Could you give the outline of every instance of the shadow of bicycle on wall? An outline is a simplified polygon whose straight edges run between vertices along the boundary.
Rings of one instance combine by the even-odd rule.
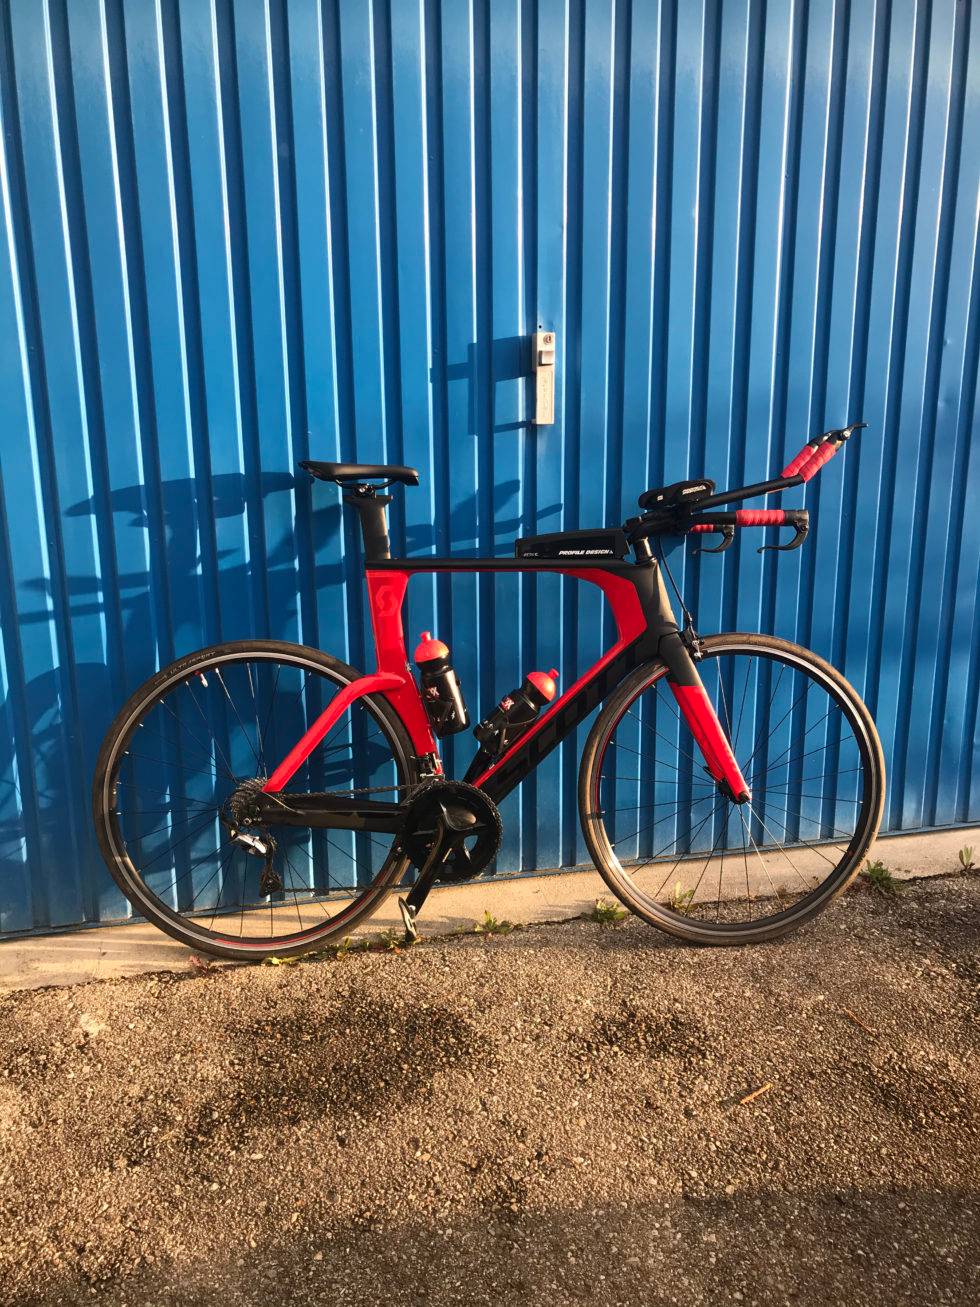
[[[68,568],[59,592],[46,577],[31,578],[20,586],[21,609],[14,618],[24,648],[33,642],[25,636],[40,625],[58,626],[62,593],[72,658],[60,656],[56,667],[23,679],[16,696],[0,703],[0,933],[125,916],[128,910],[102,862],[91,823],[89,790],[100,743],[118,708],[138,686],[169,660],[209,643],[252,636],[294,639],[319,626],[321,645],[332,647],[326,632],[351,615],[349,660],[361,668],[373,660],[360,585],[360,546],[354,522],[331,487],[312,487],[305,476],[266,472],[258,480],[231,472],[210,477],[207,508],[200,506],[200,485],[189,478],[165,481],[157,488],[135,484],[110,491],[111,548],[117,571],[111,595],[102,576]],[[492,538],[510,541],[527,523],[517,480],[494,487]],[[456,499],[439,534],[453,551],[469,553],[481,507],[475,494]],[[393,548],[411,555],[435,550],[438,536],[432,523],[405,521],[404,499],[393,514]],[[95,621],[108,658],[78,657]],[[65,518],[96,520],[97,503],[89,498],[66,507]],[[554,516],[561,507],[553,504],[536,512],[538,521]],[[104,552],[110,539],[103,522],[97,529]],[[459,661],[464,665],[475,651],[462,648]]]

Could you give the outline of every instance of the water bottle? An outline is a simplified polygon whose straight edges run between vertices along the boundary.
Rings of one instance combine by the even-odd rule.
[[[553,700],[557,691],[558,670],[553,668],[549,673],[534,671],[528,673],[520,686],[503,697],[491,713],[474,728],[474,734],[485,750],[497,755],[501,753],[530,728],[543,707]]]
[[[449,647],[426,631],[422,633],[414,657],[421,674],[421,696],[435,735],[440,738],[461,731],[469,725],[469,717],[462,695],[458,678],[451,664]]]

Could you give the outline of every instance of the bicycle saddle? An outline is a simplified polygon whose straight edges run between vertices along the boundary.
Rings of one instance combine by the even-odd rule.
[[[314,478],[334,482],[341,485],[353,482],[375,479],[382,479],[389,483],[399,483],[407,485],[419,485],[419,475],[417,469],[398,465],[364,465],[303,460],[298,464]]]

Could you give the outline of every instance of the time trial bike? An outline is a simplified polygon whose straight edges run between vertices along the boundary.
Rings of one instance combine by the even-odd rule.
[[[745,527],[794,527],[787,550],[803,544],[810,523],[806,509],[733,510],[725,506],[807,483],[863,422],[815,436],[773,480],[720,492],[705,478],[648,490],[639,499],[640,514],[620,526],[520,538],[513,558],[390,557],[386,488],[419,484],[417,470],[402,466],[303,462],[312,478],[337,483],[360,518],[377,670],[365,674],[320,649],[258,638],[219,645],[181,657],[142,685],[119,711],[102,744],[94,780],[94,822],[112,876],[136,912],[196,950],[239,961],[297,954],[343,938],[401,882],[409,888],[400,906],[408,935],[433,882],[471,879],[491,867],[501,840],[500,802],[599,705],[579,765],[578,806],[587,851],[612,893],[640,918],[692,943],[734,945],[772,940],[814,916],[851,882],[878,830],[886,776],[881,746],[870,712],[844,676],[815,654],[786,640],[749,632],[699,636],[685,607],[679,625],[651,541],[670,535],[719,535],[718,553]],[[479,747],[462,778],[445,775],[438,740],[470,725],[447,645],[425,633],[416,651],[418,681],[408,661],[402,615],[409,579],[421,573],[553,573],[599,587],[613,616],[617,639],[560,695],[557,670],[530,673],[475,729]]]

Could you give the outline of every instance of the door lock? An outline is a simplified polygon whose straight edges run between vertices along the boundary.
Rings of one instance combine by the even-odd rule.
[[[554,424],[554,399],[556,344],[556,334],[552,331],[537,331],[532,338],[532,368],[535,374],[535,406],[534,423],[538,425]]]

